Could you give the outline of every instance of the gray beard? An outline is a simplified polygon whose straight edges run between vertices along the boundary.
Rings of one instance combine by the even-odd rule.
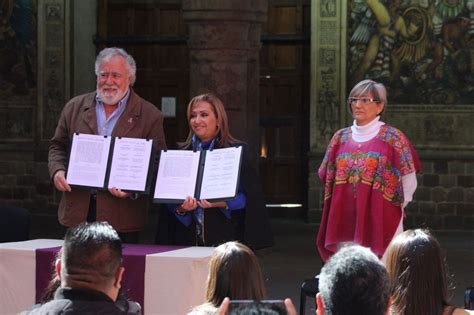
[[[123,93],[120,93],[120,91],[117,91],[117,93],[115,96],[111,97],[105,96],[103,91],[102,91],[99,89],[97,89],[97,94],[100,101],[106,105],[115,105],[119,103],[122,98],[126,95],[127,91],[126,89]]]

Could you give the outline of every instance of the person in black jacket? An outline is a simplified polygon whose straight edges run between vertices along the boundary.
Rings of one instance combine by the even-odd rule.
[[[60,256],[55,265],[56,272],[60,280],[60,286],[56,289],[53,299],[46,303],[37,305],[22,314],[141,314],[141,307],[136,307],[132,312],[129,307],[125,312],[118,301],[124,269],[122,265],[122,244],[117,232],[107,222],[94,222],[92,223],[83,223],[67,230]]]
[[[251,167],[245,149],[246,145],[232,136],[229,130],[227,115],[222,102],[217,96],[211,93],[195,96],[190,102],[187,109],[187,118],[190,130],[186,141],[178,144],[180,149],[197,151],[224,148],[240,145],[244,146],[239,186],[237,195],[234,200],[215,202],[210,202],[206,200],[198,200],[189,195],[181,205],[167,205],[168,210],[161,213],[157,238],[157,243],[168,243],[180,245],[215,246],[230,241],[238,240],[254,249],[266,247],[273,245],[273,237],[267,211],[264,204],[263,193],[259,184],[258,172]]]

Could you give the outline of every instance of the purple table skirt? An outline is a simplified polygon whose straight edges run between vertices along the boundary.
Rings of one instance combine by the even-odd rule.
[[[144,308],[144,283],[145,271],[146,255],[166,252],[184,248],[184,246],[143,245],[129,244],[123,244],[123,266],[125,269],[124,276],[122,280],[122,288],[131,299],[139,303]],[[50,248],[36,249],[36,302],[38,303],[45,291],[54,273],[54,266],[57,254],[62,247],[54,247]]]

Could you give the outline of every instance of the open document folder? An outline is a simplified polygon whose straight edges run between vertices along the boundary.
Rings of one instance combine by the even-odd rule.
[[[237,195],[242,157],[242,146],[232,147],[219,149],[200,151],[178,150],[169,150],[161,152],[154,194],[154,202],[161,203],[182,203],[187,196],[191,196],[199,200],[204,199],[214,202],[234,199]]]
[[[101,189],[116,187],[126,191],[141,192],[147,192],[149,189],[150,169],[153,153],[153,140],[133,138],[115,137],[74,133],[72,141],[67,170],[66,178],[69,184],[79,186]]]

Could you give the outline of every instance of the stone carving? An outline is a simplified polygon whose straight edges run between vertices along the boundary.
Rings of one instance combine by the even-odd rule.
[[[44,4],[44,9],[43,13],[44,19],[42,26],[44,29],[44,38],[41,39],[45,45],[40,48],[44,50],[44,58],[42,61],[43,72],[42,73],[42,88],[40,92],[40,99],[41,131],[40,133],[43,140],[49,139],[53,135],[58,118],[64,104],[65,96],[65,84],[64,80],[65,72],[64,61],[65,55],[65,38],[66,22],[64,18],[64,5],[63,1],[53,0],[47,0]]]
[[[43,98],[44,101],[43,108],[44,106],[43,115],[44,122],[43,127],[43,138],[48,138],[52,136],[63,105],[64,99],[62,89],[62,85],[59,79],[57,71],[53,69],[54,70],[48,70],[48,74],[46,78],[46,87],[45,92]]]
[[[331,21],[321,21],[320,24],[320,35],[319,39],[320,45],[330,46],[334,46],[338,45],[339,32],[337,30],[339,29],[337,21]]]
[[[46,12],[46,21],[52,21],[61,20],[62,18],[62,9],[61,4],[55,4],[57,3],[53,4],[46,4],[45,8]]]
[[[47,24],[46,33],[46,42],[48,47],[56,47],[60,48],[64,41],[64,25],[58,24]]]
[[[335,68],[336,64],[336,51],[333,49],[320,49],[320,65],[324,67],[326,67]]]
[[[321,0],[320,5],[320,11],[321,17],[335,17],[336,15],[336,7],[337,3],[336,0]]]
[[[339,108],[338,103],[337,92],[329,87],[325,82],[319,94],[318,101],[319,104],[318,109],[319,122],[318,126],[321,137],[326,138],[330,137],[334,132],[337,128],[339,120]]]
[[[321,68],[320,77],[321,87],[318,96],[318,101],[317,114],[319,123],[318,126],[320,136],[327,140],[328,140],[337,128],[339,120],[339,100],[335,85],[336,79],[336,50],[334,49],[321,48],[319,51],[319,63]]]

